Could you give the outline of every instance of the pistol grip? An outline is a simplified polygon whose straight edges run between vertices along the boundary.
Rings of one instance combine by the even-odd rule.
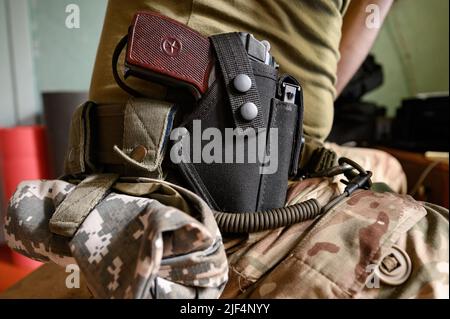
[[[177,21],[153,12],[137,12],[129,30],[128,44],[125,61],[125,65],[129,70],[129,74],[173,87],[186,87],[192,91],[197,98],[204,94],[208,88],[209,77],[213,64],[213,58],[211,45],[209,39],[190,28]]]

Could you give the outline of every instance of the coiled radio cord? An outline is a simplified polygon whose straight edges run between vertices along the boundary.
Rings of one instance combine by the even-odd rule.
[[[316,218],[318,216],[326,213],[339,203],[352,194],[356,189],[369,189],[371,186],[371,180],[372,172],[366,171],[357,163],[347,158],[343,157],[338,160],[338,165],[313,176],[332,177],[343,173],[346,177],[348,181],[342,180],[340,181],[347,185],[343,193],[330,200],[325,206],[321,207],[316,199],[310,199],[303,202],[284,207],[255,212],[234,213],[226,212],[213,211],[216,221],[221,232],[228,233],[252,233],[291,225],[297,223]]]

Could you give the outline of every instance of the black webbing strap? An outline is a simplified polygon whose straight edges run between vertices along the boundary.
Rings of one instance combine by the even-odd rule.
[[[318,177],[323,175],[321,174],[336,165],[337,160],[337,156],[335,152],[331,150],[324,147],[321,147],[316,149],[313,153],[305,170],[308,176],[313,177]]]
[[[234,120],[235,126],[244,130],[247,128],[252,127],[256,129],[261,128],[265,128],[263,118],[263,113],[261,109],[261,105],[252,68],[245,49],[238,34],[238,33],[217,34],[210,37],[216,53],[216,56],[219,62],[221,71],[225,84]],[[252,84],[251,88],[247,92],[242,93],[234,89],[233,82],[234,78],[240,74],[245,74],[250,77]],[[248,102],[252,102],[258,107],[258,113],[256,118],[251,121],[247,121],[242,118],[239,110],[242,105]]]

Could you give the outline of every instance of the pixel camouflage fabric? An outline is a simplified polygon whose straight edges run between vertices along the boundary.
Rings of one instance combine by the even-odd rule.
[[[72,239],[53,234],[49,230],[48,222],[55,209],[76,186],[63,181],[30,181],[22,182],[11,200],[6,218],[5,232],[8,243],[12,248],[28,257],[45,262],[52,261],[61,265],[77,263],[87,280],[88,286],[95,297],[104,298],[218,298],[227,280],[227,262],[220,234],[209,208],[195,195],[190,192],[164,182],[152,183],[117,183],[116,186],[140,193],[139,197],[112,191],[93,209],[77,231]],[[191,216],[175,207],[163,204],[158,200],[144,196],[145,191],[164,201],[164,196],[177,206],[190,204]]]

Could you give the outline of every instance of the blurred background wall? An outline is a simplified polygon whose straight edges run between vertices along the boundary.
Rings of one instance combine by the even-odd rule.
[[[50,91],[84,91],[88,89],[99,37],[102,27],[107,0],[79,0],[75,1],[53,0],[29,0],[31,36],[37,87],[39,92]],[[64,27],[67,14],[65,9],[68,3],[78,4],[80,11],[80,29],[69,29]]]
[[[380,88],[368,94],[364,99],[373,101],[387,107],[389,116],[393,116],[402,98],[413,96],[419,93],[439,91],[448,92],[449,82],[449,0],[396,0],[382,28],[372,51],[377,61],[383,66],[384,76],[384,83]]]
[[[107,3],[107,0],[0,0],[0,66],[3,71],[0,75],[0,105],[1,111],[0,126],[10,126],[20,123],[31,124],[42,112],[42,93],[58,91],[88,91],[92,68]],[[422,92],[439,91],[448,91],[449,71],[449,44],[448,40],[449,26],[448,12],[449,8],[449,0],[396,0],[372,50],[376,58],[384,67],[385,81],[382,87],[364,97],[388,107],[389,114],[393,115],[402,98]],[[80,29],[69,29],[65,27],[65,20],[68,15],[65,11],[66,5],[73,3],[80,7]],[[17,81],[26,76],[30,78],[18,88]],[[28,96],[24,102],[32,105],[20,106],[20,99],[24,100],[23,96]],[[14,35],[19,38],[15,40],[9,39],[8,35]],[[9,45],[13,43],[17,44],[14,51]],[[20,56],[14,57],[17,52],[22,52]]]
[[[0,74],[0,105],[2,112],[0,119],[0,126],[12,126],[18,124],[31,124],[37,121],[42,113],[42,93],[46,92],[67,91],[88,91],[89,83],[107,2],[106,0],[0,0],[0,68],[7,71]],[[72,3],[78,5],[80,9],[80,28],[68,29],[64,23],[69,13],[65,12],[66,6]],[[25,95],[29,97],[26,106],[20,105],[20,95]],[[29,77],[27,85],[14,79]],[[21,56],[16,56],[17,52],[21,52]]]
[[[17,125],[35,125],[44,123],[44,99],[54,103],[61,100],[61,96],[48,93],[63,92],[63,97],[83,98],[84,94],[74,94],[88,91],[91,75],[107,2],[106,0],[0,0],[0,70],[0,128],[11,128]],[[77,4],[80,9],[80,28],[67,28],[65,22],[68,15],[65,7],[70,4]],[[0,184],[0,208],[2,212],[5,206],[3,192]],[[66,136],[60,141],[55,139],[54,143],[64,143],[67,137]],[[0,231],[0,245],[3,240],[3,231]],[[61,167],[61,160],[57,158],[57,164]],[[0,169],[0,182],[4,178]],[[0,226],[3,226],[3,218],[0,218]],[[62,136],[54,135],[52,137],[58,139]],[[70,105],[71,109],[76,105]]]

